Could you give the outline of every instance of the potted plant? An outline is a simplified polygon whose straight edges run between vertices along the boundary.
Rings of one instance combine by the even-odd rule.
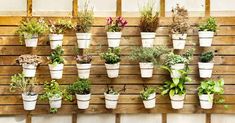
[[[158,47],[150,48],[146,47],[140,48],[133,48],[130,54],[130,59],[134,61],[138,61],[140,66],[141,73],[141,77],[144,78],[151,78],[153,73],[154,64],[157,64],[159,62],[160,58],[160,56],[169,52],[171,50],[169,50],[165,47],[160,46]]]
[[[120,48],[108,48],[108,51],[100,54],[101,59],[104,59],[105,61],[105,65],[107,72],[109,78],[117,78],[119,74],[120,60],[121,62],[120,53]]]
[[[151,87],[145,87],[143,91],[141,91],[140,96],[143,101],[144,106],[146,109],[150,109],[155,107],[156,105],[156,89]]]
[[[61,46],[57,46],[55,50],[54,49],[48,58],[50,61],[49,66],[50,74],[52,79],[61,79],[63,74],[64,63],[64,59],[62,55],[63,55],[64,51]]]
[[[36,69],[37,67],[40,63],[40,58],[42,58],[36,55],[25,54],[27,55],[22,55],[17,58],[16,61],[18,64],[22,65],[23,69],[23,73],[25,77],[35,77],[36,73]]]
[[[89,8],[90,0],[86,0],[83,7],[82,7],[83,9],[82,10],[78,12],[78,22],[76,26],[76,32],[78,47],[82,49],[87,48],[89,48],[91,40],[91,33],[89,33],[94,22],[94,14],[93,9],[91,9]]]
[[[127,21],[125,20],[123,20],[125,19],[121,17],[117,17],[116,20],[112,20],[114,19],[112,17],[108,17],[110,18],[107,18],[107,23],[105,24],[107,24],[105,28],[106,28],[108,41],[108,46],[111,47],[119,47],[121,39],[122,32],[121,32],[123,28],[127,25]]]
[[[88,79],[90,74],[90,70],[91,66],[92,56],[86,55],[77,55],[76,58],[76,63],[77,61],[76,67],[77,65],[78,74],[79,78],[84,79]]]
[[[201,47],[211,47],[214,35],[215,31],[216,33],[217,27],[217,26],[215,18],[210,17],[206,22],[206,23],[201,24],[199,27],[199,43]]]
[[[65,20],[61,19],[61,20],[54,21],[50,21],[50,25],[48,26],[49,28],[50,33],[49,35],[50,45],[51,49],[55,49],[58,46],[62,46],[63,40],[63,35],[65,32],[66,31],[73,28],[72,23],[70,20]]]
[[[200,55],[198,64],[199,70],[199,74],[201,78],[211,78],[212,73],[214,65],[213,61],[212,63],[214,57],[214,53],[210,51],[209,52],[205,52]]]
[[[22,20],[17,31],[16,32],[18,35],[19,33],[20,39],[21,44],[23,41],[24,40],[26,47],[37,47],[38,37],[38,35],[45,33],[47,29],[47,26],[43,19],[38,19],[40,20],[35,19],[31,18],[33,19],[26,19]]]
[[[75,93],[77,101],[78,109],[87,109],[89,106],[89,102],[91,98],[91,94],[90,85],[91,82],[87,79],[79,79],[72,84],[73,85],[68,86],[68,90],[67,88],[68,93],[74,95]]]
[[[142,46],[145,47],[153,47],[156,33],[155,32],[157,28],[159,25],[159,14],[158,12],[154,10],[154,3],[151,2],[153,1],[148,1],[146,5],[144,5],[140,11],[140,26],[139,24],[141,32]]]
[[[21,91],[22,92],[21,96],[22,95],[24,110],[34,110],[36,105],[38,94],[36,94],[33,90],[33,89],[35,85],[35,81],[34,79],[26,78],[24,74],[16,74],[12,76],[11,75],[10,91],[13,92],[17,91]]]
[[[223,79],[221,79],[217,81],[210,80],[206,80],[202,81],[199,87],[198,88],[198,93],[200,101],[201,108],[204,109],[212,109],[213,105],[214,96],[215,94],[220,95],[224,93],[224,88],[223,90],[224,83]],[[219,103],[223,103],[224,101],[224,99],[223,98],[220,98],[217,100]]]
[[[172,10],[173,21],[171,25],[172,38],[173,42],[173,48],[176,49],[184,49],[186,41],[187,36],[187,32],[190,27],[189,23],[188,22],[188,14],[187,10],[183,7],[180,7],[177,3],[177,7]]]

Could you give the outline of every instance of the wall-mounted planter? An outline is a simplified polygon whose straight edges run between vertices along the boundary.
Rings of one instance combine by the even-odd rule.
[[[172,96],[170,96],[172,108],[175,109],[182,109],[184,105],[184,101],[185,95],[175,95],[171,97]]]
[[[140,61],[139,66],[140,64],[141,76],[143,78],[151,78],[153,74],[153,67],[154,69],[153,63],[141,63]]]
[[[61,108],[62,101],[62,97],[51,97],[53,98],[49,98],[50,109],[51,108]]]
[[[24,35],[25,43],[26,47],[37,47],[38,39],[38,35],[34,35],[30,38],[27,38],[30,36]]]
[[[156,105],[156,93],[152,93],[154,94],[150,94],[147,100],[143,100],[144,107],[147,109],[150,109],[155,107]]]
[[[115,63],[117,64],[105,64],[105,65],[107,72],[109,78],[117,78],[119,74],[119,71],[120,63]]]
[[[105,97],[105,104],[107,109],[116,109],[118,101],[119,95],[119,94],[115,95],[111,94],[108,94],[104,93]]]
[[[89,101],[90,103],[91,94],[82,95],[76,94],[77,103],[78,107],[78,109],[85,109],[89,108]]]
[[[154,32],[141,32],[142,46],[145,47],[153,47],[156,33]]]
[[[91,33],[76,33],[77,40],[78,46],[80,49],[84,49],[89,48],[91,41]]]
[[[50,45],[51,49],[54,49],[58,46],[62,46],[63,40],[63,34],[49,34]]]
[[[199,95],[200,105],[202,109],[212,109],[213,105],[213,101],[214,95],[212,94],[210,95],[206,94],[202,94],[204,95]]]
[[[37,94],[33,95],[28,95],[24,93],[22,94],[23,104],[24,110],[34,110],[35,109],[38,96]]]
[[[185,68],[185,64],[176,64],[171,66],[172,73],[171,74],[171,78],[180,78],[181,76],[181,72],[180,74],[179,70],[183,70]]]
[[[198,62],[199,72],[200,77],[203,78],[211,78],[214,65],[214,63],[206,63]]]
[[[64,64],[49,64],[50,74],[51,75],[51,79],[61,79],[63,74],[63,72]]]
[[[187,36],[187,34],[172,34],[173,48],[176,49],[184,49],[185,47]]]
[[[91,64],[76,64],[79,78],[84,79],[88,79],[90,74],[90,72]]]
[[[33,64],[24,64],[22,65],[23,69],[23,73],[25,76],[26,77],[35,77],[36,73],[36,68],[38,67]]]
[[[214,35],[214,32],[212,31],[201,31],[197,32],[199,33],[199,43],[201,47],[211,47]]]
[[[122,32],[107,32],[108,44],[109,47],[119,47],[120,45],[121,38],[122,34]]]

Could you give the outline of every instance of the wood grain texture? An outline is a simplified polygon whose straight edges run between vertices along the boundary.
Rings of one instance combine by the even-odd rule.
[[[122,16],[122,0],[117,0],[116,5],[116,16]]]
[[[27,0],[27,16],[30,17],[32,16],[32,0]]]
[[[78,15],[78,0],[73,0],[73,8],[72,13],[73,17],[77,17]]]

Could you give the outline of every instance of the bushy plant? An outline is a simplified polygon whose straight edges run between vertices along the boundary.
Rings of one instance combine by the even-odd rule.
[[[41,62],[40,58],[41,59],[42,58],[36,55],[24,54],[26,55],[23,55],[19,56],[16,60],[17,63],[21,65],[26,64],[35,64],[33,65],[38,66]]]
[[[107,18],[107,23],[105,24],[107,24],[105,28],[106,28],[107,32],[119,32],[127,25],[127,21],[123,19],[125,18],[121,17],[117,17],[116,20],[113,20],[112,17],[108,17],[110,18]]]
[[[78,94],[83,95],[90,94],[90,88],[91,82],[87,79],[80,79],[76,80],[73,84],[68,86],[67,90],[69,94]]]
[[[199,87],[198,88],[198,93],[199,95],[206,94],[210,95],[211,94],[217,94],[219,95],[224,93],[224,89],[223,88],[224,84],[224,80],[222,79],[221,79],[217,81],[211,80],[206,80],[202,81]]]
[[[77,55],[76,58],[77,63],[80,64],[87,64],[91,63],[92,60],[92,56],[86,55]]]
[[[140,26],[139,24],[141,32],[155,32],[157,28],[159,25],[159,13],[156,11],[154,11],[154,6],[155,4],[151,1],[149,0],[146,5],[143,6],[140,11],[141,16],[140,17]]]
[[[121,61],[120,54],[120,48],[109,48],[108,51],[100,54],[101,59],[104,59],[106,64],[115,64]]]
[[[171,29],[172,27],[171,32],[174,34],[183,34],[187,33],[187,32],[190,27],[188,20],[188,11],[183,7],[181,7],[177,4],[176,8],[173,9],[172,12],[173,21],[171,25]]]
[[[208,63],[208,62],[212,61],[214,57],[214,53],[211,51],[207,52],[205,52],[201,54],[199,58],[200,62]]]
[[[50,61],[50,64],[63,64],[64,63],[64,59],[62,55],[64,54],[64,51],[61,46],[57,46],[55,50],[53,50],[49,57],[48,57]]]
[[[206,22],[201,24],[200,26],[199,24],[199,31],[211,31],[216,32],[217,28],[218,27],[216,23],[216,19],[212,17],[210,17]]]
[[[61,19],[60,20],[54,21],[51,20],[49,21],[50,23],[49,27],[48,25],[50,33],[55,34],[63,34],[65,31],[73,29],[73,26],[71,20]]]
[[[149,96],[152,94],[156,93],[156,89],[152,87],[145,87],[143,91],[141,91],[140,96],[142,100],[148,100]]]

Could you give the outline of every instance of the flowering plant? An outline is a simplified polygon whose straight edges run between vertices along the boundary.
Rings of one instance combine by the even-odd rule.
[[[117,17],[116,20],[115,19],[114,21],[112,17],[108,17],[110,18],[107,18],[107,22],[106,29],[108,32],[119,32],[126,26],[128,22],[121,17]]]

